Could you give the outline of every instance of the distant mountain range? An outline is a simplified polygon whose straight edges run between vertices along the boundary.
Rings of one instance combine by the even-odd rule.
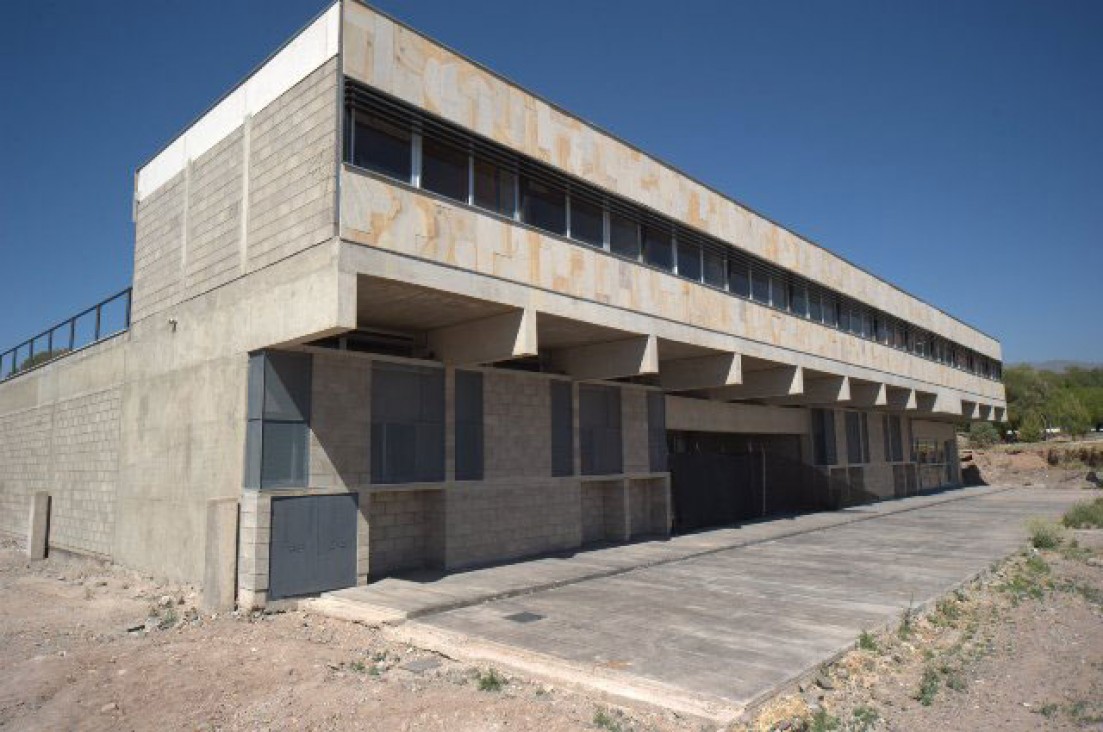
[[[1029,366],[1037,370],[1059,373],[1065,372],[1070,368],[1092,369],[1099,368],[1103,368],[1103,363],[1097,362],[1089,362],[1065,360],[1050,360],[1039,362],[1025,362],[1014,365],[1020,365]]]

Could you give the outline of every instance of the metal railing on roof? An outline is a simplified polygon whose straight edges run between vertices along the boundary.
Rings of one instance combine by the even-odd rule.
[[[75,351],[106,339],[129,329],[131,314],[131,287],[119,292],[0,354],[0,382],[9,379]]]

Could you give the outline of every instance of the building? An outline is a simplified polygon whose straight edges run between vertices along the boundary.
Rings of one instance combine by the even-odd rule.
[[[210,596],[250,607],[421,567],[453,569],[757,517],[914,493],[959,483],[953,426],[968,420],[1001,420],[1006,406],[997,341],[356,0],[334,4],[136,172],[134,197],[135,253],[132,295],[124,295],[127,327],[78,349],[68,322],[4,357],[0,399],[0,531],[25,536],[29,511],[41,522],[47,493],[50,547],[99,556],[163,576],[204,583]],[[70,353],[14,374],[34,349],[57,355],[59,342]]]

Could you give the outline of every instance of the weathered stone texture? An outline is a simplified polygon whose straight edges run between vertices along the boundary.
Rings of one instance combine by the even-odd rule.
[[[335,228],[335,166],[338,135],[336,58],[322,66],[254,117],[252,121],[249,176],[248,265],[250,270],[264,266],[333,236]]]

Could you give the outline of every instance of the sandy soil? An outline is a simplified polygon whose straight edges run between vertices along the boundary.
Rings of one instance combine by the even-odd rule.
[[[202,617],[194,610],[195,594],[187,588],[159,584],[120,569],[74,558],[55,558],[30,564],[9,541],[0,552],[0,728],[47,730],[245,729],[330,730],[594,730],[595,720],[608,722],[606,728],[676,730],[697,729],[668,713],[645,710],[626,711],[555,687],[516,678],[498,669],[501,687],[487,680],[489,671],[389,641],[374,629],[296,612],[275,615]]]

